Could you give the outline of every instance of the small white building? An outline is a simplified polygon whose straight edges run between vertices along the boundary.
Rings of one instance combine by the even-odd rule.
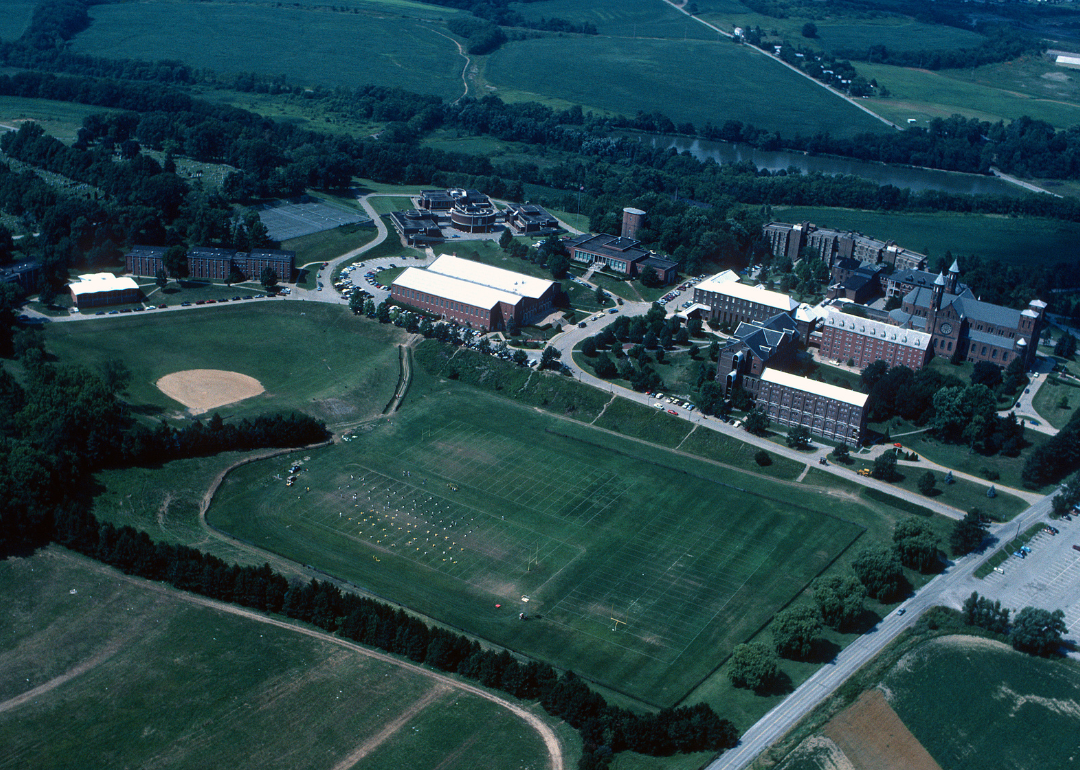
[[[140,301],[141,291],[133,279],[126,276],[116,276],[110,273],[82,274],[78,280],[68,285],[73,304],[80,309],[91,307],[136,303]]]

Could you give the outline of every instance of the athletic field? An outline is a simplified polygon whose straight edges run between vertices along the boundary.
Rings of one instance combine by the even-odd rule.
[[[452,625],[577,672],[655,706],[674,703],[721,662],[733,646],[751,635],[863,532],[861,528],[789,500],[779,485],[553,417],[480,393],[440,392],[438,403],[420,397],[399,414],[331,448],[252,464],[238,469],[224,483],[210,511],[210,523],[248,541],[318,567]]]

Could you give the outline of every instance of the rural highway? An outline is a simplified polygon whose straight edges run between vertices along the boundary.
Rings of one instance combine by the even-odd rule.
[[[745,767],[835,691],[848,678],[906,629],[914,625],[923,611],[937,605],[959,606],[959,602],[973,590],[992,599],[995,595],[974,576],[975,569],[992,555],[994,548],[989,546],[984,552],[970,555],[952,564],[903,605],[906,614],[901,615],[894,611],[883,619],[873,628],[839,653],[833,662],[824,666],[743,734],[740,743],[707,766],[705,770],[740,770]],[[1036,521],[1047,519],[1050,512],[1050,498],[1049,494],[1012,521],[997,525],[990,532],[997,543],[1006,541],[1017,531],[1023,531]]]

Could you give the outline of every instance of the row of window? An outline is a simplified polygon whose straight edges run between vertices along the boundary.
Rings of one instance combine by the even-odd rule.
[[[415,290],[407,289],[402,289],[405,298],[425,303],[432,306],[442,308],[460,313],[477,317],[484,317],[485,313],[478,308],[449,300],[445,298],[424,294]]]

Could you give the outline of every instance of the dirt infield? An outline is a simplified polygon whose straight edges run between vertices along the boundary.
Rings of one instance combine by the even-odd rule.
[[[193,414],[199,414],[215,408],[240,401],[263,393],[264,389],[259,381],[249,376],[235,372],[207,369],[196,369],[175,372],[159,379],[155,384],[164,394],[188,407]]]
[[[824,735],[836,744],[854,767],[860,770],[942,770],[937,763],[906,727],[878,689],[873,689],[866,692],[853,704],[830,721],[824,729]]]

